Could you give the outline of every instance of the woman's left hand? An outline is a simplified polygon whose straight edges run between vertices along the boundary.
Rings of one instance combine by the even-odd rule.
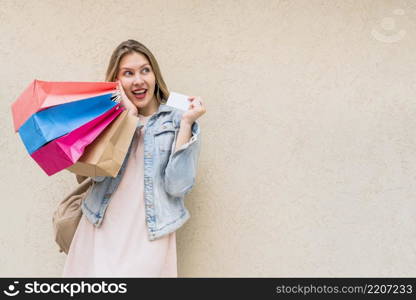
[[[192,125],[194,122],[206,112],[206,108],[203,104],[202,98],[198,96],[191,96],[187,98],[190,102],[189,110],[185,112],[182,116],[182,121],[186,122]]]

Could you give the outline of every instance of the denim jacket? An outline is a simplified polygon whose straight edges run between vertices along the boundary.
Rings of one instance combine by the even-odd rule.
[[[192,134],[191,139],[174,152],[182,115],[184,111],[160,103],[158,111],[149,118],[144,128],[144,198],[146,222],[148,231],[148,239],[152,241],[177,230],[189,219],[190,213],[184,205],[184,197],[194,187],[201,141],[199,124],[196,120],[191,126]],[[108,205],[112,195],[117,188],[124,173],[131,150],[132,142],[117,177],[98,176],[93,178],[93,185],[82,204],[82,212],[91,223],[97,227],[101,225]],[[144,125],[138,120],[137,128],[141,129]],[[134,139],[138,138],[135,133]]]

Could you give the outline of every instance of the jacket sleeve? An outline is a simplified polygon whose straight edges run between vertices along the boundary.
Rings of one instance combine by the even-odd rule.
[[[173,197],[182,197],[187,194],[191,190],[195,183],[201,144],[200,124],[196,121],[191,126],[192,135],[189,141],[185,144],[178,148],[176,152],[174,152],[179,129],[175,132],[175,136],[172,148],[172,152],[165,170],[164,183],[165,191]]]

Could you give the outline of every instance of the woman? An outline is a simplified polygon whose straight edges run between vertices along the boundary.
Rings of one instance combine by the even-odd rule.
[[[184,204],[184,197],[194,186],[200,147],[200,128],[196,120],[206,112],[201,97],[189,97],[190,106],[187,112],[165,105],[169,93],[155,58],[143,44],[133,40],[123,42],[113,51],[107,71],[106,81],[118,82],[123,104],[130,114],[138,118],[138,126],[128,152],[119,173],[116,177],[93,177],[94,184],[82,205],[83,214],[70,247],[63,271],[63,277],[177,277],[176,250],[176,238],[175,231],[189,219],[190,215]]]

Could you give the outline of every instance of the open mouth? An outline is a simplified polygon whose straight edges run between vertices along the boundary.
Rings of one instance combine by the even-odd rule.
[[[142,89],[144,90],[140,90],[132,91],[133,95],[138,99],[142,99],[146,96],[147,90],[148,89]]]

